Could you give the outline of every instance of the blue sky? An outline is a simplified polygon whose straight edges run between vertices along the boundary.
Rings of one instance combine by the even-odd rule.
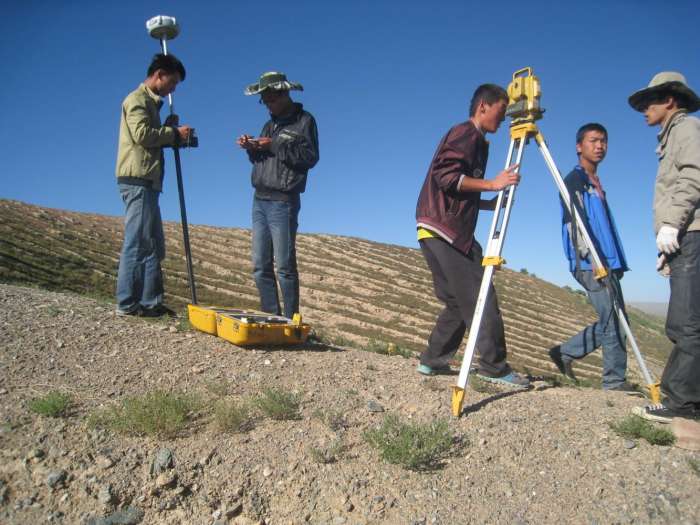
[[[193,223],[250,228],[251,199],[250,166],[244,153],[233,144],[240,133],[257,135],[268,115],[255,97],[244,97],[243,88],[266,70],[282,70],[306,89],[292,94],[317,118],[322,159],[311,173],[300,216],[300,231],[346,235],[415,247],[415,203],[436,145],[450,126],[466,119],[469,100],[478,83],[493,82],[506,86],[514,70],[531,65],[542,82],[545,114],[539,126],[561,171],[565,174],[575,165],[574,134],[581,123],[601,121],[610,130],[609,153],[600,170],[632,270],[622,283],[628,301],[667,301],[669,284],[654,272],[655,252],[651,208],[657,161],[654,154],[656,131],[627,105],[627,97],[660,70],[681,70],[693,88],[700,91],[700,41],[697,37],[697,2],[614,1],[550,2],[392,1],[140,2],[28,1],[5,4],[0,23],[2,69],[0,145],[0,196],[45,206],[115,215],[123,213],[114,177],[120,103],[139,83],[158,44],[146,34],[145,20],[159,13],[178,17],[182,34],[168,48],[186,64],[188,75],[175,94],[175,104],[182,121],[197,127],[201,148],[182,153],[189,221]],[[509,268],[527,270],[559,285],[575,285],[564,262],[559,231],[560,215],[555,187],[534,142],[525,151],[521,181],[504,251]],[[164,219],[180,220],[172,157],[168,155],[166,183],[161,203]],[[509,139],[507,121],[492,138],[487,178],[503,168]],[[480,218],[479,237],[484,240],[492,214],[485,212]]]

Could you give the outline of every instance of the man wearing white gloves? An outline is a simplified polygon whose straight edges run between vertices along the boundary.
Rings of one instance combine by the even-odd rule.
[[[666,397],[662,404],[636,408],[634,412],[645,418],[661,422],[670,422],[673,417],[700,418],[700,119],[687,115],[700,109],[700,99],[688,85],[683,75],[675,72],[663,72],[654,76],[648,86],[629,97],[629,103],[636,110],[644,113],[648,126],[660,126],[659,143],[656,151],[659,157],[659,166],[656,179],[654,201],[654,224],[659,258],[657,269],[667,269],[670,273],[671,292],[665,332],[674,344],[662,376],[661,388]]]

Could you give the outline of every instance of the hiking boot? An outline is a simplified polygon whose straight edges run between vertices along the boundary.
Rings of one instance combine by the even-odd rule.
[[[459,372],[455,370],[448,365],[441,367],[432,367],[423,364],[419,364],[417,368],[417,372],[423,375],[429,376],[440,375],[455,375]]]
[[[528,378],[511,370],[511,372],[501,377],[494,377],[483,375],[478,373],[476,374],[479,379],[492,383],[505,386],[512,388],[525,390],[530,387],[530,382]]]
[[[674,410],[661,403],[659,404],[652,404],[641,407],[633,407],[632,413],[647,420],[662,423],[671,423],[672,419],[678,417],[694,420],[700,420],[700,412],[693,410]]]
[[[552,361],[556,366],[560,373],[573,381],[578,381],[573,371],[572,360],[561,354],[560,346],[555,346],[549,350],[549,356]]]
[[[614,387],[610,388],[604,388],[608,392],[618,392],[626,394],[626,395],[643,397],[643,393],[634,385],[631,384],[624,380],[622,383]]]

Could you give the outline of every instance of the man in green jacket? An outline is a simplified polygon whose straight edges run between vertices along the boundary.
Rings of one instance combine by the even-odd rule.
[[[643,113],[649,126],[659,126],[657,154],[659,159],[654,198],[654,225],[659,258],[657,269],[667,269],[670,273],[671,292],[665,332],[674,345],[661,378],[661,389],[665,396],[664,403],[635,408],[635,413],[647,419],[667,423],[675,417],[700,418],[700,119],[687,114],[700,110],[700,99],[688,85],[684,76],[676,72],[663,72],[654,76],[649,85],[630,96],[629,103],[634,109]]]
[[[165,257],[165,242],[158,200],[161,192],[164,173],[162,148],[187,143],[193,131],[189,126],[178,126],[177,117],[172,114],[162,126],[159,111],[163,104],[162,98],[174,92],[177,84],[185,78],[186,73],[183,65],[174,55],[157,54],[153,59],[147,71],[147,79],[125,98],[122,105],[116,173],[120,194],[125,205],[125,222],[124,239],[120,257],[116,294],[118,315],[136,315],[148,317],[158,317],[170,312],[163,304],[163,282],[160,262]]]

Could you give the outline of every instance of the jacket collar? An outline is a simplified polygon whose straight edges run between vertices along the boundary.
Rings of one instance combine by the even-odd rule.
[[[293,104],[293,108],[290,113],[284,116],[278,117],[271,115],[271,119],[275,124],[280,125],[284,125],[297,121],[303,110],[303,104],[295,102]]]
[[[145,94],[155,102],[159,108],[161,107],[163,103],[162,98],[151,90],[145,83],[141,83],[139,87],[143,90]]]
[[[680,109],[675,113],[671,116],[657,136],[659,142],[659,146],[657,149],[657,154],[665,147],[669,137],[670,131],[674,126],[684,118],[687,113],[686,109]]]

